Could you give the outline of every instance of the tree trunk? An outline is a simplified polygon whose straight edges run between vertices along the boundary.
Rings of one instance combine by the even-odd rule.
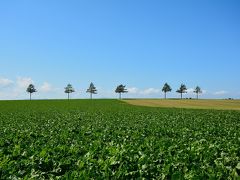
[[[182,92],[181,94],[181,100],[182,98]]]
[[[165,93],[165,100],[166,98],[166,91]]]
[[[31,92],[30,94],[30,101],[31,99]]]
[[[69,92],[68,94],[68,101],[69,99]]]
[[[92,99],[92,93],[90,93],[90,99]]]
[[[119,93],[119,98],[121,101],[121,93]]]
[[[198,94],[197,92],[197,99],[199,99]]]

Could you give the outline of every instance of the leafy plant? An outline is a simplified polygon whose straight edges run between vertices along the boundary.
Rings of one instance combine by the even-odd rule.
[[[116,100],[74,100],[67,102],[63,100],[53,100],[49,101],[0,101],[0,179],[239,179],[240,171],[240,123],[240,111],[233,111],[200,110],[182,109],[153,108],[132,106]]]

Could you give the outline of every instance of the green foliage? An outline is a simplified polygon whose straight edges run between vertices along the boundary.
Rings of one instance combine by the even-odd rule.
[[[67,87],[63,88],[66,90],[64,92],[68,94],[68,101],[70,97],[69,94],[75,92],[75,91],[71,84],[68,84]]]
[[[194,110],[175,109],[153,108],[132,106],[116,100],[89,100],[55,101],[0,101],[0,179],[134,179],[138,178],[143,179],[239,179],[240,171],[240,111],[232,111]]]
[[[92,100],[92,94],[97,94],[97,90],[93,83],[90,83],[90,85],[86,92],[89,93],[90,93],[90,97]]]
[[[127,93],[128,92],[126,88],[125,87],[127,86],[125,86],[121,84],[122,85],[117,86],[117,87],[115,91],[117,93],[119,93],[119,99],[121,99],[121,93]]]
[[[186,85],[182,84],[181,84],[180,88],[175,92],[182,93],[187,93],[187,90]]]
[[[64,92],[69,94],[70,93],[76,92],[75,91],[71,84],[68,84],[67,87],[63,88],[66,90]]]
[[[170,86],[170,85],[167,84],[169,83],[165,83],[162,89],[162,91],[166,93],[167,92],[171,92],[172,90]]]
[[[198,93],[196,94],[202,93],[202,91],[200,87],[198,86],[197,86],[194,91],[194,93]]]
[[[93,83],[90,83],[90,85],[86,92],[94,94],[97,94],[97,90]]]
[[[187,93],[187,88],[185,84],[181,84],[180,88],[176,91],[176,92],[181,94],[181,98],[182,100],[182,95],[183,93]]]
[[[202,93],[202,91],[200,87],[198,86],[197,86],[194,91],[194,93],[198,94],[197,95],[197,99],[198,99],[198,95]]]
[[[31,93],[37,92],[37,90],[36,90],[34,85],[32,84],[30,84],[27,89],[26,92]]]
[[[162,92],[166,93],[165,94],[165,100],[166,98],[166,94],[167,92],[171,92],[172,90],[169,84],[167,83],[165,83],[162,89]]]
[[[125,87],[127,86],[125,86],[121,84],[122,85],[117,86],[116,90],[114,91],[117,93],[124,93],[128,92],[126,88]]]
[[[30,96],[30,101],[31,99],[32,92],[33,93],[38,91],[36,90],[34,85],[33,84],[29,84],[28,88],[27,88],[26,92],[28,92]]]

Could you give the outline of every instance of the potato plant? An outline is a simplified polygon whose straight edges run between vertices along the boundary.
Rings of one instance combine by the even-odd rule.
[[[73,100],[69,101],[57,100],[50,101],[0,101],[0,179],[138,179],[240,179],[240,111],[233,111],[175,109],[140,107],[129,105],[121,101],[113,100]]]

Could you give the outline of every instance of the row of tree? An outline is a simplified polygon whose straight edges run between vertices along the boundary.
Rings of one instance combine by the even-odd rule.
[[[120,84],[122,85],[117,86],[116,90],[114,91],[117,93],[119,93],[119,99],[121,99],[121,95],[122,93],[126,93],[128,92],[124,85]],[[95,94],[97,94],[97,90],[93,83],[90,83],[90,85],[86,92],[89,93],[90,93],[90,99],[92,99],[92,95]],[[64,89],[64,91],[67,95],[68,93],[68,101],[70,98],[70,94],[74,92],[75,92],[75,91],[72,85],[70,84],[68,84]],[[30,84],[27,89],[26,92],[28,92],[30,96],[30,101],[32,98],[32,94],[36,92],[37,92],[37,90],[33,84]]]
[[[116,90],[114,91],[117,93],[119,93],[119,99],[121,99],[122,93],[126,93],[128,92],[125,85],[120,84],[122,85],[117,86]],[[90,83],[90,85],[86,92],[89,93],[90,93],[90,99],[92,99],[92,95],[95,94],[97,94],[97,90],[93,83]],[[76,92],[71,84],[69,84],[63,89],[65,89],[64,91],[67,95],[68,93],[68,101],[70,98],[70,94],[74,92]],[[162,89],[162,93],[163,91],[164,93],[165,100],[167,97],[167,93],[172,91],[172,89],[168,83],[165,83]],[[185,84],[181,84],[180,88],[176,91],[176,92],[181,94],[181,99],[183,98],[183,94],[186,93],[187,93],[187,88]],[[30,94],[30,101],[31,99],[32,93],[38,92],[33,84],[30,84],[27,89],[26,91]],[[203,93],[202,92],[201,88],[198,85],[193,92],[196,93],[197,99],[199,98],[199,94]]]
[[[181,84],[180,88],[175,92],[182,94],[181,95],[181,99],[183,98],[183,94],[186,93],[187,93],[187,88],[185,84]],[[165,83],[162,89],[162,93],[163,91],[165,95],[165,100],[166,98],[166,96],[167,92],[171,92],[172,90],[170,86],[170,85],[167,84],[169,83]],[[197,86],[193,92],[196,93],[196,97],[197,99],[199,98],[199,94],[203,93],[202,92],[201,88],[198,86]]]

